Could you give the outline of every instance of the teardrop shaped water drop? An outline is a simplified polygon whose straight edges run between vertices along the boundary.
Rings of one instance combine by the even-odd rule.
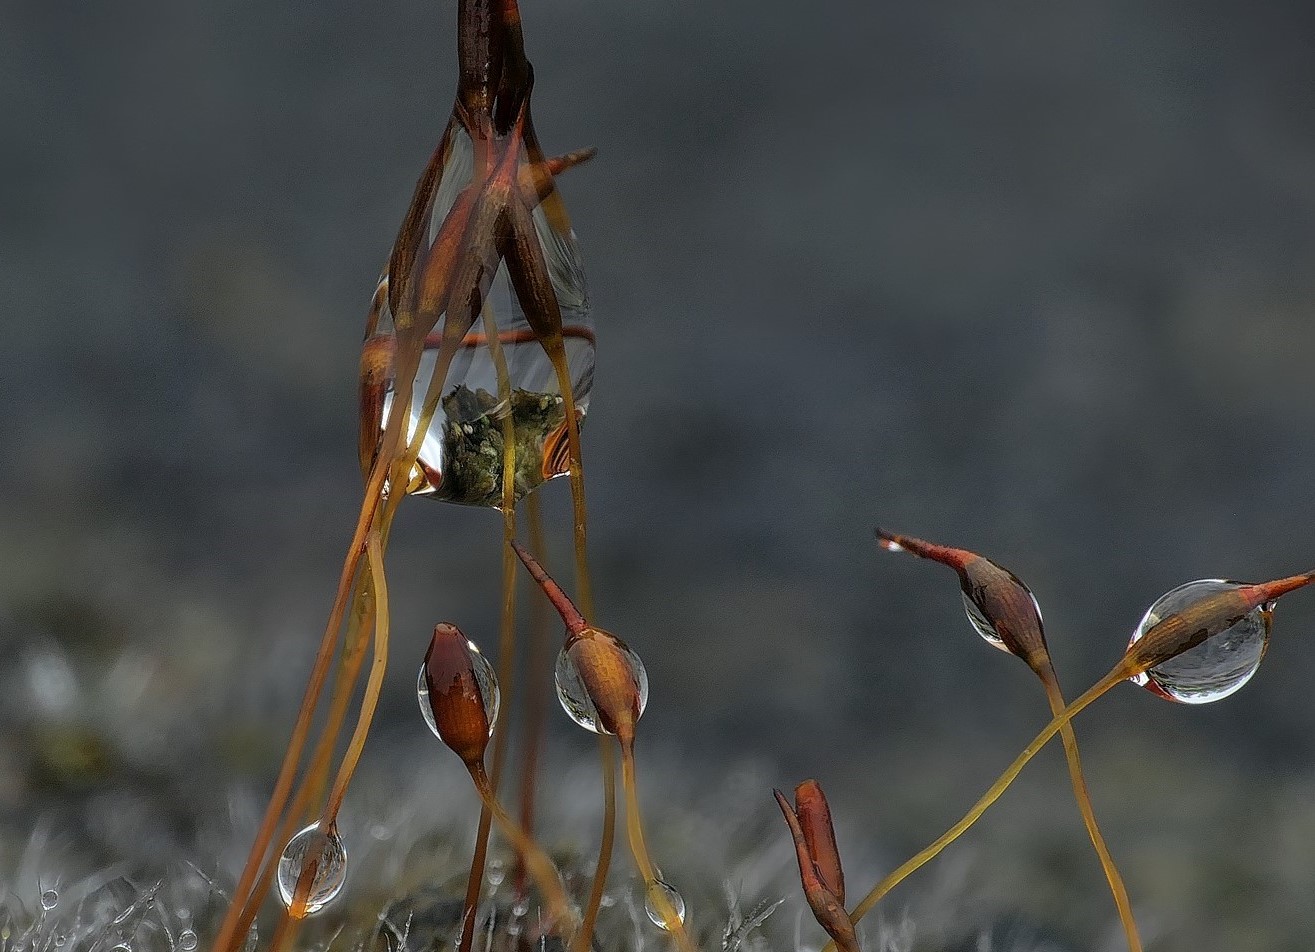
[[[500,690],[495,670],[476,645],[468,640],[467,645],[471,651],[471,665],[478,687],[489,726],[489,737],[493,735],[500,707]],[[417,685],[417,696],[422,715],[431,732],[437,737],[441,738],[430,701],[426,675],[426,666],[422,663],[418,672]]]
[[[987,643],[1003,651],[1010,651],[990,622],[966,592],[961,592],[963,604],[967,618],[974,629]]]
[[[1260,606],[1247,613],[1237,623],[1193,648],[1130,679],[1160,697],[1181,703],[1202,704],[1224,699],[1239,690],[1256,672],[1267,648],[1270,631],[1270,606]],[[1176,588],[1161,597],[1149,608],[1128,643],[1133,645],[1164,618],[1207,596],[1243,588],[1242,584],[1225,580],[1209,579],[1190,582]]]
[[[177,945],[181,952],[194,952],[198,944],[198,939],[196,933],[188,928],[179,933]]]
[[[555,669],[555,680],[559,702],[564,710],[577,724],[594,733],[611,733],[590,694],[585,680],[573,655],[578,641],[562,649],[557,658]],[[635,652],[614,637],[612,641],[619,652],[619,657],[638,699],[637,717],[643,713],[647,703],[649,691],[647,674],[643,662]]]
[[[684,900],[680,893],[668,883],[660,879],[656,879],[646,891],[645,910],[651,922],[665,931],[667,927],[665,918],[655,899],[655,893],[660,894],[677,918],[682,924],[685,920],[686,908]]]
[[[438,387],[436,400],[406,492],[462,504],[499,508],[502,504],[503,422],[509,413],[516,454],[514,492],[518,500],[545,481],[567,473],[565,405],[554,368],[530,326],[503,261],[495,272],[484,301],[484,311],[496,326],[496,335],[489,335],[479,314],[460,342]],[[530,214],[560,311],[570,385],[578,417],[584,418],[592,388],[595,358],[593,323],[574,232],[561,221],[553,222],[541,203]],[[385,355],[394,354],[397,340],[385,286],[375,299],[379,312],[365,345],[367,355],[388,361],[388,369],[376,388],[362,394],[362,444],[376,444],[391,411],[396,382],[393,362]],[[472,176],[472,145],[468,134],[458,127],[451,138],[431,208],[426,215],[415,266],[421,270],[445,217]],[[436,372],[446,314],[426,340],[416,377],[408,420],[408,440],[413,438],[424,416],[424,402]],[[509,400],[500,397],[500,365],[505,366]]]
[[[305,865],[313,861],[317,864],[313,873],[302,914],[309,915],[319,911],[340,894],[346,879],[347,857],[341,838],[334,829],[324,834],[317,823],[304,828],[289,841],[280,858],[277,870],[277,888],[283,905],[292,910],[298,881]]]

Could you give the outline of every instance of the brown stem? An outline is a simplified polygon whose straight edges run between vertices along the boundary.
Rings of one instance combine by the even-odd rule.
[[[938,839],[903,864],[874,887],[860,902],[849,915],[855,925],[893,888],[936,856],[972,826],[1007,789],[1030,761],[1072,718],[1129,676],[1131,672],[1127,664],[1121,661],[1113,670],[1051,720],[967,813]],[[836,952],[835,942],[829,942],[821,952]]]
[[[533,680],[543,673],[551,671],[552,660],[547,607],[544,599],[532,594],[530,609],[530,642],[527,668],[534,686],[527,693],[525,715],[526,724],[520,781],[521,825],[528,835],[533,836],[538,765],[543,741],[547,698],[545,690]],[[538,557],[542,558],[546,549],[541,510],[537,494],[531,493],[527,499],[527,516],[531,548]],[[525,865],[518,859],[515,872],[515,890],[518,897],[523,895],[525,886]]]
[[[572,935],[576,926],[576,921],[556,868],[546,854],[509,815],[497,800],[494,789],[480,762],[476,761],[467,766],[482,801],[529,870],[549,906],[549,915],[555,931],[564,936]]]
[[[657,876],[646,846],[640,815],[636,786],[633,747],[633,735],[626,737],[618,737],[622,754],[622,776],[627,805],[627,826],[631,850],[638,869],[645,882],[648,896],[658,910],[668,933],[672,935],[682,952],[697,952],[689,937],[682,920],[670,903],[661,889],[656,887]]]
[[[1126,887],[1099,828],[1081,762],[1076,736],[1071,723],[1066,719],[1061,725],[1060,734],[1064,749],[1074,795],[1085,826],[1109,885],[1125,934],[1131,952],[1142,952],[1142,946]],[[1044,685],[1052,716],[1063,716],[1066,706],[1053,666],[1047,665],[1039,674]]]

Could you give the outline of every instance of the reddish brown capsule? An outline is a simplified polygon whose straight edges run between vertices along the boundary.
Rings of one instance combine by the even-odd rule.
[[[801,880],[806,899],[817,921],[843,952],[859,952],[859,946],[853,925],[844,907],[843,875],[831,825],[829,808],[821,788],[815,781],[808,780],[796,789],[796,812],[778,789],[773,792],[789,828],[795,844]]]
[[[907,551],[917,556],[935,561],[954,569],[959,576],[965,611],[975,630],[991,645],[1019,657],[1040,674],[1049,669],[1050,663],[1039,605],[1029,588],[1012,572],[986,558],[966,550],[942,546],[919,539],[890,533],[878,528],[876,533],[880,547],[892,552]]]
[[[492,668],[476,646],[454,625],[443,623],[436,626],[419,678],[417,687],[422,713],[433,732],[468,765],[480,764],[497,718],[500,696],[497,680]]]

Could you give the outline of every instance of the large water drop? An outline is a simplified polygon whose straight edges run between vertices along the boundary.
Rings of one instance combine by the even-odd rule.
[[[480,314],[457,347],[443,379],[436,384],[436,396],[406,492],[462,504],[501,508],[504,435],[503,424],[509,416],[516,454],[513,495],[519,499],[545,481],[568,473],[565,406],[555,369],[529,323],[503,262],[492,278],[483,307],[497,329],[492,342]],[[574,232],[560,223],[554,224],[541,204],[532,211],[533,224],[559,307],[570,387],[579,418],[588,408],[595,366],[595,335]],[[461,190],[471,182],[473,161],[470,137],[461,130],[452,138],[416,261],[424,262],[444,219]],[[412,440],[422,421],[426,397],[436,373],[445,315],[424,343],[408,417],[407,438]],[[384,295],[379,322],[364,346],[381,354],[395,348],[396,334]],[[378,418],[362,422],[381,432],[391,412],[396,382],[391,368],[381,396],[368,395],[371,406],[383,409]],[[501,397],[499,363],[505,366],[509,400]]]
[[[1267,648],[1270,630],[1269,606],[1260,606],[1247,613],[1233,626],[1209,638],[1199,645],[1132,678],[1133,682],[1168,700],[1191,704],[1203,704],[1223,699],[1238,691],[1256,672]],[[1131,638],[1130,645],[1135,643],[1164,618],[1207,596],[1243,588],[1240,583],[1210,578],[1187,583],[1165,594],[1148,609]]]
[[[334,830],[324,834],[316,823],[304,828],[289,841],[280,858],[277,869],[277,888],[282,903],[291,910],[299,879],[305,866],[312,862],[316,863],[302,914],[309,915],[321,910],[340,893],[346,880],[347,858],[341,838]]]

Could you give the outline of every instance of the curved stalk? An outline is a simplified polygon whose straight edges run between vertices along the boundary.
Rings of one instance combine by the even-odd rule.
[[[575,930],[576,920],[556,869],[547,855],[506,811],[497,800],[492,784],[482,765],[477,762],[468,766],[475,786],[485,807],[499,824],[499,828],[512,844],[548,903],[550,918],[556,930],[567,936]]]
[[[1109,886],[1131,952],[1142,952],[1142,945],[1126,887],[1099,828],[1081,762],[1076,735],[1069,720],[1065,720],[1061,726],[1060,733],[1074,795],[1085,826]],[[1054,671],[1052,666],[1042,678],[1052,716],[1061,717],[1064,713],[1066,705]]]
[[[638,868],[646,884],[646,891],[662,918],[668,933],[672,935],[682,952],[696,952],[683,923],[661,889],[656,888],[657,876],[645,843],[637,796],[633,750],[633,738],[622,741],[619,737],[622,753],[622,774],[627,806],[627,827],[631,849]]]
[[[996,802],[1031,759],[1075,716],[1126,678],[1130,673],[1123,662],[1051,720],[969,811],[944,834],[898,868],[874,887],[859,903],[849,915],[855,925],[892,889],[936,856],[965,832]],[[829,942],[821,952],[836,952],[835,942]]]

